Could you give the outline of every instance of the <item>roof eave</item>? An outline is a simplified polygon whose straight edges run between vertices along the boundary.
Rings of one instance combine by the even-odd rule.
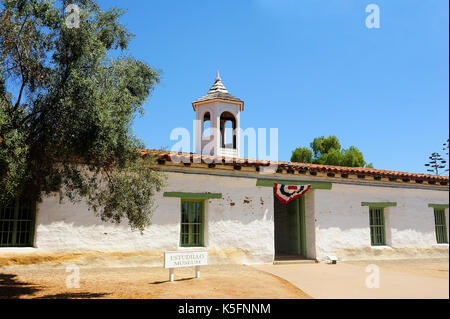
[[[413,173],[376,169],[349,167],[316,164],[275,161],[279,168],[287,172],[291,171],[293,172],[298,171],[307,172],[305,171],[342,174],[363,175],[387,178],[402,179],[405,183],[421,181],[443,182],[439,187],[443,186],[448,188],[449,176],[441,176],[418,173]],[[214,162],[219,159],[218,163],[225,165],[244,166],[251,166],[255,167],[272,165],[272,162],[264,160],[259,160],[244,158],[233,158],[229,163],[220,156],[212,156],[190,153],[182,153],[166,151],[150,150],[140,150],[142,155],[155,155],[161,160],[171,161],[172,155],[179,157],[188,157],[189,163],[199,161],[199,163],[208,164]]]
[[[244,102],[242,101],[229,100],[225,99],[217,98],[215,98],[213,99],[201,101],[196,101],[192,103],[192,104],[194,111],[197,111],[197,107],[201,105],[206,104],[218,102],[224,102],[229,104],[233,104],[240,105],[240,111],[243,111],[244,109]]]

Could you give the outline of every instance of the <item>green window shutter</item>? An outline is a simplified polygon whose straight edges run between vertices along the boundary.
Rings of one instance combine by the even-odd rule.
[[[380,207],[370,207],[369,213],[370,223],[371,245],[374,246],[381,246],[386,245],[385,226],[384,212],[384,208]]]
[[[32,247],[34,242],[34,233],[36,209],[36,205],[34,202],[15,199],[3,207],[0,207],[0,247]]]
[[[204,246],[204,200],[182,199],[181,202],[181,220],[180,243],[180,247],[197,247]]]
[[[445,210],[436,208],[434,210],[435,225],[436,239],[438,244],[443,244],[448,243],[447,232],[446,220],[445,215]]]

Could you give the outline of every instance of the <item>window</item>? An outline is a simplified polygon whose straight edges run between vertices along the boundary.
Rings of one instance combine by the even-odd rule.
[[[435,224],[435,228],[437,243],[439,244],[443,244],[448,243],[447,232],[446,221],[445,214],[445,210],[443,209],[439,209],[435,208],[434,210]]]
[[[180,246],[185,247],[198,247],[204,245],[203,235],[204,229],[204,204],[203,200],[190,200],[182,199],[181,204],[181,231]]]
[[[370,220],[371,246],[381,246],[386,245],[385,226],[384,212],[384,208],[379,208],[371,207],[369,212]]]
[[[9,204],[3,207],[0,207],[0,247],[29,247],[33,246],[34,238],[35,203],[27,201],[12,200]]]

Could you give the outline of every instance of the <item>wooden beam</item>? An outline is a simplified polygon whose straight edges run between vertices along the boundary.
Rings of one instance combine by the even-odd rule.
[[[311,185],[311,189],[324,189],[328,190],[332,189],[332,183],[326,182],[304,181],[281,180],[267,179],[257,179],[256,186],[265,187],[274,187],[274,183],[289,185]]]
[[[163,196],[166,197],[184,198],[197,199],[218,199],[222,198],[222,194],[220,193],[195,193],[175,192],[164,192]]]
[[[429,206],[427,207],[434,208],[445,208],[443,209],[449,208],[449,204],[435,204],[431,203],[427,205]]]
[[[361,206],[378,207],[396,207],[397,205],[397,203],[395,202],[363,202],[362,201]]]

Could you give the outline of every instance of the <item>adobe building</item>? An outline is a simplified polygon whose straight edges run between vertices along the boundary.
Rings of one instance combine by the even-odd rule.
[[[244,102],[229,94],[218,75],[208,94],[193,103],[197,121],[196,132],[196,153],[175,153],[151,150],[142,151],[143,155],[157,155],[157,168],[165,172],[168,178],[166,189],[156,195],[157,207],[153,214],[151,226],[142,233],[132,232],[126,222],[119,225],[104,223],[82,204],[60,203],[57,195],[47,197],[35,207],[20,205],[0,210],[0,252],[66,253],[71,252],[124,252],[154,254],[149,263],[162,266],[163,251],[205,250],[209,252],[210,263],[232,263],[259,264],[288,259],[305,259],[323,261],[333,255],[340,260],[361,259],[387,259],[448,257],[449,177],[374,169],[282,162],[275,163],[239,158],[240,150],[239,140],[240,114],[244,109]],[[285,185],[311,185],[305,194],[285,205],[274,194],[274,183]],[[235,130],[228,142],[225,137],[227,125]],[[272,174],[262,173],[266,167],[277,167]],[[205,132],[209,122],[209,131],[217,134]]]

